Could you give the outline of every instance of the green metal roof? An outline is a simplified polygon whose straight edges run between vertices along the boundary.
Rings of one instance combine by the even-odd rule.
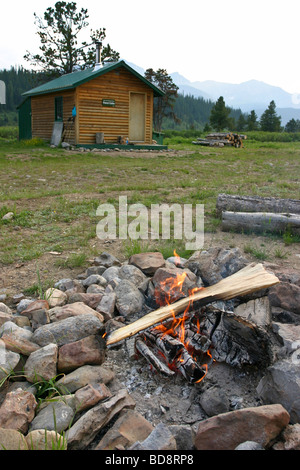
[[[41,85],[22,94],[22,96],[26,97],[39,95],[62,91],[75,88],[80,85],[113,70],[123,67],[145,83],[147,85],[153,89],[155,96],[163,96],[165,93],[150,82],[131,67],[123,60],[117,62],[105,64],[98,69],[91,68],[64,75],[45,84]]]

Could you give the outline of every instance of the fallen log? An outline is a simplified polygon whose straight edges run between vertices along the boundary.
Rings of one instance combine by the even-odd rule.
[[[262,264],[251,263],[240,271],[224,279],[215,285],[203,288],[191,296],[184,298],[172,304],[160,308],[146,315],[132,323],[112,332],[107,338],[107,346],[117,343],[122,340],[131,337],[139,332],[157,324],[173,316],[173,317],[185,311],[192,304],[196,302],[205,305],[217,300],[227,300],[254,292],[271,286],[279,283],[278,278],[273,274],[266,271]]]
[[[206,136],[207,141],[208,140],[213,139],[211,140],[222,139],[230,139],[232,136],[232,134],[228,133],[211,133]]]
[[[216,208],[219,215],[221,215],[222,211],[243,212],[260,212],[283,213],[300,214],[300,200],[292,199],[283,199],[271,197],[246,196],[223,194],[219,194],[217,200]]]
[[[268,213],[256,212],[252,213],[242,212],[234,212],[226,211],[222,213],[222,231],[234,231],[243,232],[260,233],[269,232],[282,234],[287,230],[293,234],[300,235],[300,215],[296,214],[286,214]]]

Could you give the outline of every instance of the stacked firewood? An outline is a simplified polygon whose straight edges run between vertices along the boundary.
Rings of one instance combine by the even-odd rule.
[[[214,133],[207,135],[205,139],[199,138],[195,141],[191,142],[196,145],[209,146],[215,146],[219,147],[228,146],[233,146],[237,148],[243,147],[243,140],[247,139],[247,135],[232,133]]]

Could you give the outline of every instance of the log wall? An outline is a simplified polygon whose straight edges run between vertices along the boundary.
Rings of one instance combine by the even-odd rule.
[[[71,91],[54,93],[40,96],[34,96],[31,98],[32,116],[32,137],[37,137],[47,141],[50,141],[52,134],[53,126],[55,119],[55,97],[63,97],[63,118],[65,126],[69,126],[68,120],[72,115],[72,110],[75,103],[75,91]],[[75,144],[75,128],[73,123],[69,132],[68,130],[65,140],[71,144]]]
[[[130,94],[130,92],[140,93],[144,93],[146,97],[145,136],[145,144],[152,144],[153,99],[153,90],[125,69],[121,68],[114,71],[109,72],[77,87],[77,97],[76,101],[78,121],[77,138],[79,144],[95,144],[95,134],[103,131],[105,143],[118,143],[118,136],[129,137]],[[115,107],[105,107],[101,104],[103,99],[115,100]]]

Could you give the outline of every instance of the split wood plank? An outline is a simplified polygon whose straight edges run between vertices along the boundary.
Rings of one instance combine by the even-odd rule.
[[[267,271],[261,263],[258,264],[252,263],[247,266],[236,273],[226,278],[214,285],[200,290],[193,295],[182,299],[172,304],[160,308],[146,315],[132,323],[112,332],[107,339],[107,346],[117,343],[138,333],[173,316],[175,316],[183,312],[194,302],[201,302],[204,306],[216,300],[228,300],[237,297],[255,292],[255,291],[267,288],[280,282],[278,278],[273,274]]]

